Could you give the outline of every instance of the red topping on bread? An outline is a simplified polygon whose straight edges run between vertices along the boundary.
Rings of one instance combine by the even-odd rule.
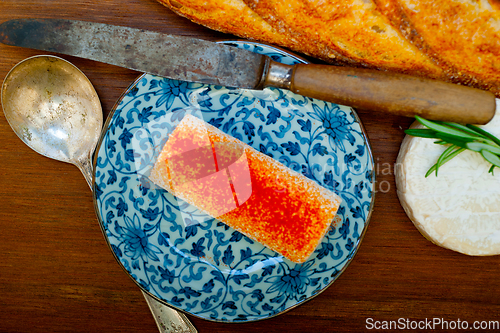
[[[171,134],[159,156],[150,176],[151,180],[168,191],[256,241],[298,263],[306,261],[321,241],[334,219],[341,200],[336,194],[251,147],[193,116],[187,115]]]

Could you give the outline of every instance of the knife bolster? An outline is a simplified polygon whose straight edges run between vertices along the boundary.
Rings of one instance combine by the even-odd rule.
[[[274,87],[290,90],[292,81],[293,71],[293,66],[283,64],[270,60],[268,65],[267,70],[264,74],[264,79],[261,86],[263,88],[271,86]]]

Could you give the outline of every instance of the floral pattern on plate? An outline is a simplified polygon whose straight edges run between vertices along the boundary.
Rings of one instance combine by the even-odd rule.
[[[269,88],[262,91],[244,90],[179,81],[143,74],[121,97],[109,118],[95,154],[94,201],[102,230],[117,260],[141,288],[157,299],[175,308],[208,320],[231,322],[246,322],[264,319],[280,314],[315,296],[332,284],[352,259],[358,248],[369,222],[374,200],[373,160],[368,142],[355,112],[350,108],[300,96],[284,90]],[[187,113],[197,115],[209,123],[339,194],[343,200],[332,227],[309,260],[302,264],[295,264],[198,210],[148,181],[147,175],[169,134]],[[271,56],[274,60],[289,64],[303,61],[274,48],[247,42],[230,42],[235,46]]]

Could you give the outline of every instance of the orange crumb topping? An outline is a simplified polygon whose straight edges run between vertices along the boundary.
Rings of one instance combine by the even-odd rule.
[[[321,241],[334,219],[341,200],[337,195],[262,153],[193,116],[186,116],[173,132],[159,157],[150,177],[153,181],[179,197],[235,229],[295,262],[305,262]],[[209,144],[214,152],[212,159],[206,158],[206,164],[200,162],[198,157],[196,165],[203,169],[207,169],[207,165],[216,166],[219,171],[190,182],[178,182],[168,177],[174,176],[172,172],[172,151],[182,151],[182,147],[169,145],[169,141],[173,138],[172,142],[189,142],[189,138],[202,138],[204,133],[208,133]],[[192,149],[200,149],[191,141],[188,145]],[[228,149],[232,144],[237,144],[240,149]],[[181,169],[193,169],[184,165]]]

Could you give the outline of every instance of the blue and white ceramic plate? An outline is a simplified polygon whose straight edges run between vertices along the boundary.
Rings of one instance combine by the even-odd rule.
[[[243,90],[178,81],[144,74],[122,96],[109,117],[95,154],[94,202],[102,230],[117,260],[141,288],[157,299],[175,308],[208,320],[228,322],[249,322],[276,316],[318,295],[334,282],[353,259],[368,225],[374,202],[374,166],[369,144],[355,111],[350,108],[304,97],[279,89],[266,89],[262,91]],[[147,173],[169,134],[186,113],[198,114],[204,120],[339,194],[343,200],[334,224],[307,263],[295,264],[181,201],[162,189],[152,187],[147,180]],[[277,61],[289,64],[304,61],[280,50],[259,44],[244,42],[228,42],[235,46],[271,56]]]

